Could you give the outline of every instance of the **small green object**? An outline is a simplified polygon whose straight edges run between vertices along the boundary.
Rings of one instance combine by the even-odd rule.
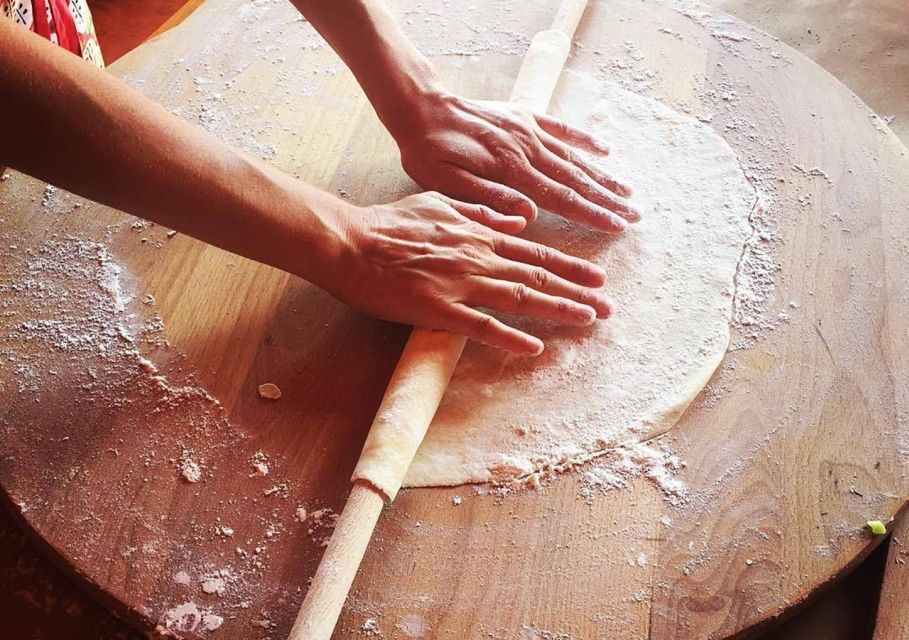
[[[885,525],[881,521],[877,520],[871,520],[866,523],[868,527],[872,534],[879,535],[885,535],[887,532]]]

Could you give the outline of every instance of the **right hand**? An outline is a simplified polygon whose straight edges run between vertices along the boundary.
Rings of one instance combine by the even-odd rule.
[[[611,314],[611,304],[600,290],[607,276],[600,267],[545,246],[507,235],[521,230],[527,222],[519,216],[507,216],[480,205],[459,202],[436,193],[422,193],[388,204],[355,209],[344,223],[347,228],[347,245],[334,270],[333,281],[321,284],[341,300],[372,315],[385,319],[428,328],[445,330],[523,355],[537,355],[543,351],[543,341],[504,323],[477,308],[544,319],[568,325],[585,326]]]

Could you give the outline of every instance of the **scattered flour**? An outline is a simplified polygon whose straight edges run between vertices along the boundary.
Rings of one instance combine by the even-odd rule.
[[[189,586],[191,583],[191,576],[185,571],[181,570],[174,574],[173,579],[174,582],[183,586]]]
[[[202,476],[202,468],[200,464],[193,459],[188,451],[184,450],[179,463],[179,469],[184,480],[190,483],[195,483],[200,481]]]
[[[363,635],[374,637],[380,637],[383,635],[381,630],[376,619],[374,618],[367,618],[364,622],[361,628]]]
[[[158,634],[167,636],[176,634],[179,638],[181,632],[209,632],[217,630],[222,626],[224,619],[211,610],[199,607],[195,602],[188,601],[168,609],[164,614],[156,630]]]
[[[261,451],[257,451],[253,456],[251,462],[254,471],[249,476],[250,478],[255,477],[266,477],[269,473],[268,457]]]
[[[687,500],[688,490],[684,483],[674,476],[674,472],[686,467],[685,463],[673,454],[648,443],[629,443],[609,449],[601,456],[580,469],[581,486],[579,494],[590,503],[597,494],[605,493],[615,489],[628,488],[632,480],[643,477],[651,481],[662,493],[666,501],[675,506],[683,504]]]

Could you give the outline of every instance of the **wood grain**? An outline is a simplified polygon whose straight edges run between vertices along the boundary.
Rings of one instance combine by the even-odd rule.
[[[628,1],[595,4],[581,25],[571,69],[607,71],[629,87],[701,116],[710,111],[710,125],[727,138],[749,171],[768,164],[780,178],[772,195],[780,213],[777,288],[770,307],[790,317],[749,348],[733,352],[710,386],[724,392],[692,406],[671,435],[671,445],[688,464],[680,476],[692,491],[688,504],[673,509],[644,479],[588,502],[578,497],[579,478],[568,473],[541,489],[498,498],[465,488],[404,491],[379,525],[335,637],[359,637],[369,617],[392,639],[422,628],[425,637],[599,637],[720,638],[744,635],[787,613],[862,558],[878,541],[860,530],[866,520],[894,516],[909,491],[906,475],[907,311],[906,150],[860,101],[828,74],[778,41],[732,21],[749,39],[738,41],[712,34],[717,29],[660,3]],[[363,438],[404,341],[407,330],[361,317],[301,281],[154,228],[115,236],[111,249],[127,266],[137,294],[153,293],[175,351],[163,365],[189,372],[222,403],[230,424],[192,442],[179,414],[90,411],[78,402],[80,392],[61,379],[39,405],[23,401],[10,366],[0,368],[0,482],[10,503],[25,505],[20,517],[89,587],[137,625],[154,625],[174,606],[191,599],[225,617],[219,637],[284,636],[320,556],[325,532],[294,522],[296,505],[340,507]],[[362,202],[392,197],[413,188],[398,169],[394,149],[347,73],[324,74],[315,94],[290,100],[277,79],[282,70],[332,63],[330,51],[314,49],[280,63],[265,56],[243,72],[225,99],[261,106],[246,125],[278,148],[273,162],[326,188],[343,189]],[[196,70],[169,63],[208,47],[206,75],[232,69],[234,42],[215,42],[234,5],[206,3],[182,25],[118,63],[116,70],[164,102],[191,103]],[[122,214],[94,206],[52,216],[40,206],[43,185],[18,175],[0,185],[3,246],[37,247],[53,234],[104,238],[107,225],[124,219]],[[489,52],[478,57],[438,56],[435,60],[451,85],[474,96],[506,96],[520,57]],[[200,484],[186,484],[170,460],[180,456],[180,441],[205,454],[208,474]],[[224,566],[241,576],[220,596],[200,591],[198,578]],[[519,31],[528,35],[546,27],[552,7],[529,2]],[[254,392],[266,380],[280,384],[283,400],[266,405]],[[260,450],[271,460],[269,477],[250,477],[250,458]],[[467,24],[484,24],[484,7],[465,4],[456,11]],[[834,184],[791,168],[822,168]],[[173,581],[180,570],[192,575],[189,588]],[[214,532],[224,523],[234,528],[232,538]],[[633,43],[643,58],[635,61],[624,43]],[[159,462],[143,465],[151,449]]]

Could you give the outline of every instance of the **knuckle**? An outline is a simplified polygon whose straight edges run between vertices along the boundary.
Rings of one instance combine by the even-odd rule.
[[[544,264],[550,262],[554,255],[553,250],[546,246],[541,244],[534,244],[533,249],[534,255],[537,261]]]
[[[485,252],[483,248],[474,243],[465,243],[461,249],[461,252],[463,259],[459,261],[459,265],[473,267],[477,262],[481,261]]]
[[[497,161],[501,169],[506,173],[513,173],[525,164],[526,158],[522,153],[515,149],[502,146],[497,152]]]
[[[531,270],[530,275],[531,284],[535,289],[542,290],[548,287],[551,282],[551,277],[548,271],[539,267]]]
[[[487,222],[492,221],[495,217],[493,211],[489,207],[482,205],[476,205],[475,208],[476,214],[480,220],[487,221]]]
[[[493,321],[492,317],[484,314],[483,314],[473,319],[473,331],[474,335],[484,337],[494,333]]]
[[[515,283],[512,287],[511,295],[512,299],[517,306],[525,306],[529,301],[531,294],[531,289],[526,285],[522,283]]]
[[[575,205],[579,200],[579,195],[573,188],[563,185],[558,187],[555,194],[559,201],[567,205]]]
[[[585,188],[589,186],[587,174],[583,170],[576,166],[571,166],[566,172],[566,176],[567,180],[581,188]]]

